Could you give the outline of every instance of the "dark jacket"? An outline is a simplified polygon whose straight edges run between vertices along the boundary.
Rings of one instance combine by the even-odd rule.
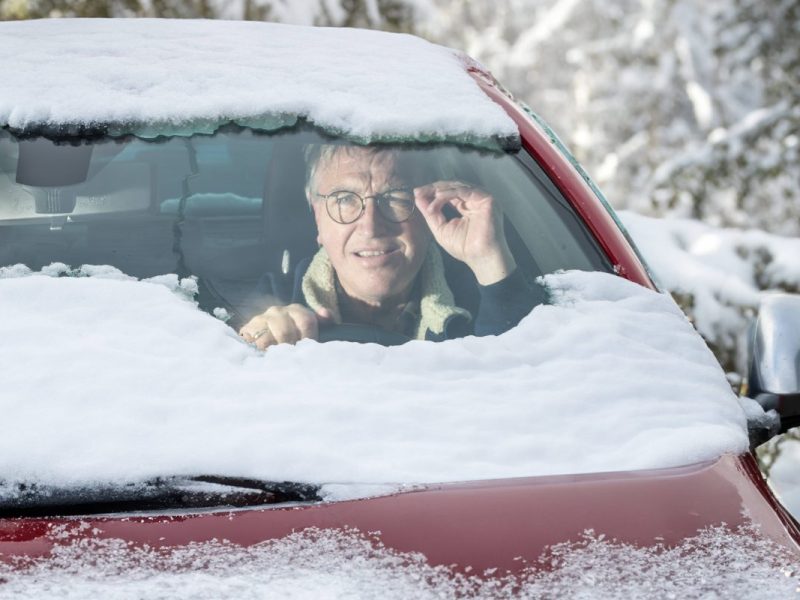
[[[472,315],[471,319],[462,314],[454,314],[446,319],[443,332],[437,333],[428,329],[425,334],[425,339],[432,341],[441,341],[469,335],[484,336],[502,334],[518,324],[535,306],[546,302],[546,291],[536,283],[527,281],[519,269],[501,281],[487,286],[479,285],[471,271],[466,265],[445,255],[445,278],[454,298],[456,306],[467,310]],[[295,270],[292,302],[308,305],[302,290],[302,282],[311,262],[312,256],[300,262]]]

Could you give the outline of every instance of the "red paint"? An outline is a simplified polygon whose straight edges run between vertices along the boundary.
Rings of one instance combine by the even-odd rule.
[[[744,509],[763,534],[799,554],[800,531],[775,502],[762,482],[751,456],[725,456],[713,462],[661,470],[526,478],[439,485],[386,497],[309,506],[181,516],[83,519],[90,526],[77,535],[92,538],[91,529],[98,528],[98,538],[119,538],[156,547],[181,545],[193,541],[224,539],[243,545],[250,545],[309,527],[328,528],[354,527],[363,532],[380,531],[383,543],[396,550],[423,552],[431,564],[471,566],[479,571],[493,567],[514,572],[525,566],[516,557],[535,562],[546,546],[570,540],[577,541],[586,530],[635,545],[676,544],[705,527],[726,524],[732,529],[743,522]],[[46,555],[55,542],[46,535],[46,524],[80,524],[78,519],[21,519],[0,521],[0,557]]]

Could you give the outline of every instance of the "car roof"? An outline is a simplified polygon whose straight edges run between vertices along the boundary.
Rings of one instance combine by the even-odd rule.
[[[151,19],[52,19],[0,23],[0,55],[16,57],[0,65],[4,91],[0,104],[0,125],[26,131],[43,126],[85,128],[113,125],[112,130],[145,135],[208,132],[229,121],[273,130],[305,119],[327,130],[362,140],[470,141],[520,136],[512,119],[483,93],[465,68],[465,59],[456,52],[410,35],[351,29],[334,29],[257,22]]]

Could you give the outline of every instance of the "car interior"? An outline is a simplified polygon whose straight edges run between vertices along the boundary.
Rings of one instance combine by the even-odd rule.
[[[7,131],[0,131],[0,267],[23,264],[35,271],[57,261],[75,268],[83,264],[110,265],[133,277],[145,278],[168,273],[197,277],[200,289],[197,300],[201,309],[225,308],[235,328],[273,303],[290,301],[296,264],[316,251],[316,227],[304,193],[305,166],[302,152],[307,143],[343,143],[308,127],[265,133],[231,126],[212,135],[143,139],[134,137],[86,139],[17,138]],[[450,145],[425,147],[441,179],[456,179],[482,186],[502,201],[508,243],[523,274],[530,280],[558,269],[611,270],[609,262],[578,217],[531,157],[523,151],[511,154]],[[465,269],[454,263],[445,269],[462,277]]]

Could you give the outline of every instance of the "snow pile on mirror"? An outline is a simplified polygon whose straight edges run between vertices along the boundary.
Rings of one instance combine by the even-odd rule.
[[[638,548],[586,532],[580,541],[555,545],[515,576],[497,572],[489,578],[455,572],[443,566],[429,566],[422,554],[397,552],[383,545],[379,536],[366,536],[355,530],[308,530],[245,548],[219,540],[170,548],[139,547],[119,539],[70,540],[68,535],[60,535],[51,557],[38,559],[20,558],[9,564],[0,563],[0,598],[104,598],[110,600],[138,598],[201,599],[298,598],[348,598],[425,599],[472,598],[493,599],[528,598],[641,599],[662,598],[738,598],[769,599],[795,596],[798,584],[796,557],[789,556],[784,548],[760,536],[757,531],[747,527],[734,531],[721,527],[704,530],[673,548],[654,546]]]
[[[72,124],[123,123],[158,130],[210,128],[232,121],[276,127],[290,124],[302,116],[322,127],[363,139],[451,139],[497,137],[519,139],[516,125],[499,106],[489,100],[466,71],[461,58],[455,52],[412,36],[356,29],[317,28],[269,23],[193,20],[131,19],[71,19],[0,23],[0,55],[14,59],[1,61],[0,124],[20,128],[37,124]]]
[[[186,297],[194,282],[167,276],[141,283],[107,267],[86,267],[69,277],[52,277],[15,267],[0,269],[0,360],[3,367],[0,450],[0,479],[50,482],[61,485],[149,478],[158,475],[236,475],[270,480],[327,483],[419,483],[666,467],[697,462],[748,448],[744,414],[711,353],[670,298],[606,273],[567,272],[544,278],[556,304],[537,307],[520,325],[502,336],[453,340],[442,343],[415,341],[399,347],[308,341],[257,352],[221,321],[198,310]],[[64,273],[65,265],[53,265],[48,274]]]

